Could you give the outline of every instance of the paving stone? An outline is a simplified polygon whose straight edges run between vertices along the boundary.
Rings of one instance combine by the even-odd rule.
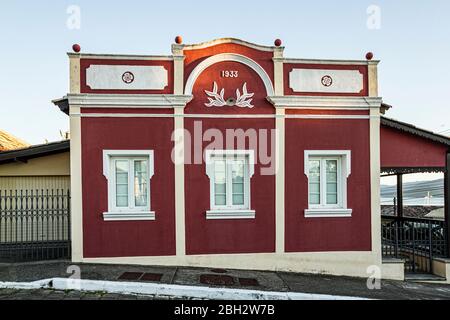
[[[65,293],[63,292],[56,292],[42,297],[46,300],[63,300],[65,297]]]
[[[156,300],[156,297],[154,296],[136,296],[137,298],[137,300]]]
[[[81,300],[100,300],[102,298],[102,294],[98,293],[85,293],[81,296]]]
[[[0,299],[7,297],[14,294],[15,292],[16,294],[16,290],[10,289],[0,289]]]
[[[137,296],[131,295],[124,295],[120,294],[122,295],[117,295],[117,299],[115,300],[137,300]]]
[[[116,300],[118,299],[118,295],[116,294],[106,294],[102,296],[101,295],[101,300]]]

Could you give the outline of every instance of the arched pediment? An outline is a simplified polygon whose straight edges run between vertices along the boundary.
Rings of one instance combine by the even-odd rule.
[[[274,88],[271,79],[267,73],[258,63],[251,59],[245,56],[239,54],[229,53],[223,53],[221,54],[215,55],[208,58],[203,61],[198,65],[195,68],[191,73],[186,83],[185,90],[185,95],[192,95],[193,88],[199,76],[209,67],[217,63],[227,61],[237,62],[246,65],[257,73],[263,82],[265,87],[267,96],[274,96]]]

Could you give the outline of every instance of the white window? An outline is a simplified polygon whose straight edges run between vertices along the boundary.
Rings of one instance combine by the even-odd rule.
[[[151,211],[150,192],[150,181],[153,175],[154,167],[153,151],[104,151],[104,174],[108,181],[108,212],[104,214],[104,221],[143,220],[155,220],[155,213]]]
[[[210,179],[210,192],[211,210],[207,212],[207,219],[251,219],[255,218],[255,211],[251,210],[251,200],[250,202],[251,185],[250,181],[254,173],[254,151],[240,150],[208,150],[206,153],[206,158],[207,174]]]
[[[305,151],[305,173],[308,178],[308,199],[309,207],[305,212],[305,217],[350,217],[353,211],[347,208],[347,180],[351,172],[351,151]]]

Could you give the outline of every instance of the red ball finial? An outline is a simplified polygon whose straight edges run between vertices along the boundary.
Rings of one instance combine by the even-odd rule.
[[[374,56],[375,55],[371,52],[368,52],[366,55],[366,59],[368,60],[372,60]]]
[[[175,43],[178,44],[182,44],[183,40],[184,39],[180,36],[177,36],[175,39]]]
[[[75,53],[79,53],[81,50],[81,46],[78,44],[74,44],[72,47],[72,48]]]
[[[282,44],[282,40],[280,39],[276,39],[274,43],[276,45],[274,46],[280,47]]]

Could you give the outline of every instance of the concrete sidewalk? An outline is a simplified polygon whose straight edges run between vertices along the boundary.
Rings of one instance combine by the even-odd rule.
[[[450,299],[450,286],[445,284],[433,284],[382,280],[381,290],[368,290],[365,279],[321,275],[299,274],[275,272],[211,269],[201,268],[169,267],[129,266],[119,265],[102,265],[80,264],[81,279],[88,280],[113,281],[117,282],[165,284],[185,286],[239,289],[288,293],[299,293],[375,299]],[[66,272],[73,263],[67,262],[49,262],[45,263],[7,264],[0,264],[0,282],[31,282],[39,280],[55,278],[67,278],[71,275]]]

